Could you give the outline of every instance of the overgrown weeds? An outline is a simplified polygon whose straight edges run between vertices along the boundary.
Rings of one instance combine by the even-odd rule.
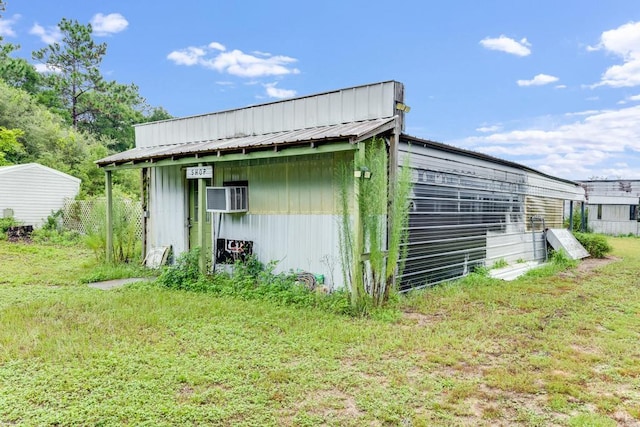
[[[299,281],[296,273],[275,273],[276,263],[272,262],[265,265],[254,257],[250,257],[244,262],[237,262],[230,272],[219,271],[214,274],[202,274],[199,269],[199,247],[178,256],[175,264],[165,268],[157,280],[158,284],[166,288],[235,297],[247,300],[265,300],[284,305],[312,308],[320,308],[336,313],[358,315],[367,314],[369,310],[350,307],[348,291],[338,291],[327,293],[323,288],[309,289],[303,282]]]

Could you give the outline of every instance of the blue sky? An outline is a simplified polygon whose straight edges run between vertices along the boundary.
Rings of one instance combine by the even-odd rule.
[[[527,165],[544,172],[569,179],[608,178],[640,179],[640,4],[637,0],[483,1],[406,1],[400,2],[329,0],[314,2],[279,0],[248,1],[80,0],[7,0],[7,9],[0,23],[0,32],[6,40],[23,46],[17,55],[30,59],[31,52],[59,38],[54,28],[63,17],[94,25],[95,40],[107,42],[108,49],[102,70],[106,77],[122,83],[136,83],[149,104],[163,107],[175,116],[200,114],[386,80],[404,82],[406,103],[411,107],[406,130],[408,134],[474,150]]]

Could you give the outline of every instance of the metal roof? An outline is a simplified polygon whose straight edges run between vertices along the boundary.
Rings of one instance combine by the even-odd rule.
[[[423,139],[405,134],[401,134],[401,139],[408,142],[418,143],[430,147],[444,151],[455,153],[503,165],[530,172],[556,180],[561,181],[578,186],[580,186],[579,182],[563,178],[556,177],[521,164],[482,153],[457,147],[442,143]]]
[[[297,130],[271,133],[259,135],[244,135],[230,138],[151,147],[138,147],[124,152],[118,153],[96,161],[99,166],[118,165],[132,162],[155,161],[162,159],[187,157],[206,154],[223,154],[227,152],[249,151],[282,146],[327,141],[347,141],[351,143],[355,143],[395,127],[395,117],[370,120],[323,126]]]

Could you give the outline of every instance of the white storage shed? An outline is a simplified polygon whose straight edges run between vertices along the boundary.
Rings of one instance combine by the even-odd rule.
[[[12,217],[26,225],[37,227],[41,226],[48,216],[62,208],[65,199],[76,197],[79,192],[81,181],[80,179],[54,169],[35,163],[22,164],[0,167],[0,217]]]

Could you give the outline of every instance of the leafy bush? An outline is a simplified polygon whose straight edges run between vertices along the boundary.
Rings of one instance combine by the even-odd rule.
[[[581,232],[583,225],[582,218],[582,214],[580,210],[574,210],[572,218],[573,232]],[[585,216],[584,225],[587,233],[592,231],[588,224],[588,210],[585,210],[584,214]],[[568,228],[570,224],[570,218],[566,218],[564,221],[564,228]]]
[[[10,217],[6,217],[8,218],[0,218],[0,240],[6,240],[7,236],[6,234],[9,228],[15,226],[20,225],[20,222],[15,219],[16,218]]]
[[[212,275],[202,274],[199,269],[199,248],[180,254],[174,265],[166,267],[156,281],[159,285],[172,289],[210,293],[223,296],[229,296],[249,300],[261,299],[284,305],[291,305],[303,307],[315,307],[339,314],[363,314],[351,308],[349,292],[343,291],[327,293],[317,290],[311,290],[297,280],[297,273],[275,273],[276,262],[271,262],[266,265],[262,263],[253,256],[244,262],[238,262],[234,265],[232,273],[218,272]]]
[[[599,234],[585,233],[574,233],[576,238],[589,253],[592,257],[599,258],[603,258],[613,250],[611,246],[604,235]]]
[[[65,231],[62,226],[62,210],[51,213],[47,218],[41,228],[34,230],[31,237],[34,242],[48,244],[52,244],[64,246],[70,246],[78,244],[81,239],[80,233],[76,231]]]
[[[168,288],[173,289],[193,290],[194,286],[199,287],[198,283],[206,278],[199,270],[199,259],[200,249],[196,248],[181,254],[176,260],[175,264],[166,267],[157,279],[158,283]]]

